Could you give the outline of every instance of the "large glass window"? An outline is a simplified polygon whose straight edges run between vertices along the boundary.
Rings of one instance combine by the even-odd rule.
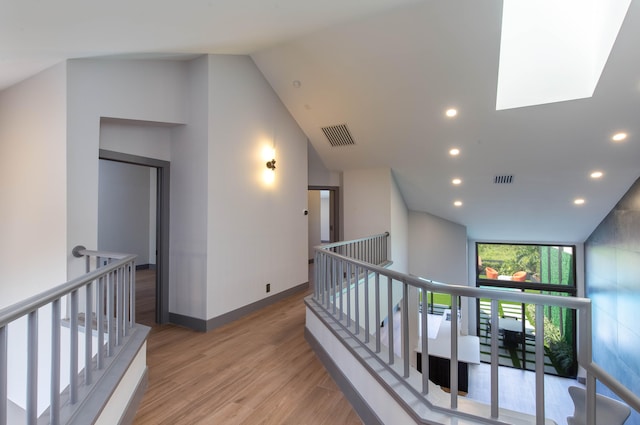
[[[576,296],[575,273],[575,246],[518,244],[477,243],[476,286],[503,290],[563,296]],[[498,305],[499,329],[500,364],[513,367],[532,370],[535,368],[535,306],[507,301],[500,301]],[[556,307],[545,307],[544,313],[545,372],[565,376],[576,376],[575,344],[575,311]],[[490,354],[491,335],[490,330],[491,304],[489,300],[478,300],[478,333],[480,337],[483,356],[488,362]]]

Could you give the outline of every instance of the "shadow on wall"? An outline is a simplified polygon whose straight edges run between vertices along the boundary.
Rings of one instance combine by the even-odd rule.
[[[585,242],[585,278],[586,296],[592,299],[593,311],[593,359],[634,393],[640,393],[640,358],[637,354],[640,350],[640,328],[634,325],[633,319],[640,308],[640,221],[640,178],[635,183]],[[625,425],[640,425],[640,413],[633,411]],[[616,397],[603,385],[598,384],[598,392],[608,396]]]

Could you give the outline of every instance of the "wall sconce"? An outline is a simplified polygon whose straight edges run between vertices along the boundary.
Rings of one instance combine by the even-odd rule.
[[[273,160],[266,162],[266,167],[271,170],[274,171],[275,171],[276,167],[275,162],[276,164],[276,160],[275,159],[271,159]]]

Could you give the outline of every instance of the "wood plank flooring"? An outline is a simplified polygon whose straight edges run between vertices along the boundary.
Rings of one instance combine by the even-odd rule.
[[[149,385],[133,424],[310,424],[363,424],[358,416],[304,339],[305,308],[303,302],[304,293],[297,294],[230,324],[207,333],[200,333],[172,325],[153,325],[154,304],[137,293],[137,321],[153,326],[148,340],[147,361],[149,368]],[[151,285],[154,279],[152,271],[138,271],[136,284],[142,289]]]

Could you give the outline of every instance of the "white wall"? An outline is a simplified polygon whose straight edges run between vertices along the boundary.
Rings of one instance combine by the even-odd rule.
[[[84,261],[71,257],[71,248],[80,244],[92,249],[98,246],[98,151],[99,147],[167,160],[166,131],[163,146],[123,146],[123,140],[100,143],[101,122],[121,124],[125,120],[173,125],[170,129],[171,191],[170,312],[203,319],[213,318],[267,296],[264,284],[271,283],[273,294],[307,282],[307,217],[302,213],[307,204],[307,139],[248,56],[206,56],[190,61],[77,59],[29,82],[3,92],[0,137],[3,146],[4,182],[12,182],[24,175],[21,190],[5,183],[1,197],[17,207],[13,210],[3,209],[4,235],[12,235],[10,227],[24,230],[1,245],[6,251],[45,245],[43,262],[63,274],[67,265],[65,280],[83,273]],[[277,167],[275,184],[266,187],[260,179],[265,168],[261,150],[265,144],[272,144],[276,134]],[[140,129],[105,127],[107,132],[134,132]],[[22,276],[30,259],[14,263]],[[21,151],[15,140],[34,140]],[[22,297],[24,290],[11,297]]]
[[[308,184],[311,186],[340,186],[340,173],[335,171],[331,171],[326,168],[322,160],[310,142],[307,142],[308,148]]]
[[[190,112],[187,119],[187,125],[172,128],[170,201],[170,277],[169,312],[201,319],[207,319],[207,243],[208,207],[208,134],[209,130],[208,113],[209,70],[207,57],[203,56],[188,63],[182,76],[185,88],[186,107]],[[223,200],[212,200],[221,208],[226,208]],[[225,185],[226,179],[217,183]],[[219,218],[215,215],[210,219],[214,220]]]
[[[150,197],[151,191],[148,167],[105,160],[99,160],[99,171],[98,250],[129,253],[137,255],[136,264],[141,265],[149,264],[149,239]]]
[[[67,230],[66,161],[66,64],[60,64],[1,92],[0,93],[0,268],[2,275],[0,282],[0,308],[4,307],[66,281],[67,257],[71,251],[67,250],[66,235]]]
[[[391,172],[389,168],[376,168],[374,169],[365,169],[347,170],[343,172],[343,191],[344,199],[343,203],[344,213],[344,240],[350,240],[382,233],[390,230],[391,222]]]
[[[409,255],[408,250],[409,248],[408,243],[409,231],[408,210],[393,175],[391,175],[390,186],[390,216],[391,220],[390,229],[390,259],[394,262],[389,268],[404,273],[408,273]]]
[[[390,235],[388,249],[388,258],[394,262],[389,268],[401,272],[407,272],[408,227],[407,209],[389,167],[371,169],[349,170],[343,172],[344,214],[344,239],[349,240],[369,236],[389,231]],[[399,302],[403,295],[401,285],[393,284],[393,305]]]
[[[390,231],[389,245],[389,257],[393,262],[391,269],[406,273],[408,269],[408,211],[391,171],[388,167],[371,169],[347,170],[343,172],[344,214],[344,240],[350,240]]]
[[[307,207],[309,212],[308,219],[308,244],[309,250],[308,259],[315,259],[314,248],[315,246],[320,245],[321,241],[321,204],[320,191],[312,190],[308,190],[308,202]]]
[[[466,227],[432,215],[424,212],[409,211],[408,222],[409,228],[408,235],[408,269],[410,274],[443,283],[463,285],[467,285],[467,240]],[[462,304],[462,332],[466,333],[470,330],[475,329],[475,303],[470,301]],[[411,289],[410,294],[409,313],[411,317],[418,318],[418,290]],[[411,321],[409,330],[411,343],[411,347],[417,346],[419,342],[417,321]],[[415,362],[415,356],[411,355],[411,363]]]
[[[444,283],[464,285],[468,285],[467,244],[466,227],[432,215],[428,213],[409,211],[409,273],[429,279]]]
[[[271,282],[271,295],[301,284],[308,281],[308,218],[302,213],[307,207],[307,139],[251,59],[245,56],[209,56],[209,116],[208,235],[208,269],[216,272],[208,273],[207,316],[215,317],[266,297],[265,285]],[[266,168],[263,149],[274,145],[274,134],[277,166],[274,182],[270,185],[263,183],[264,172],[274,173]]]
[[[90,248],[97,247],[98,219],[98,152],[100,140],[100,122],[102,117],[168,123],[185,123],[187,113],[183,97],[185,92],[185,64],[178,61],[80,59],[68,61],[68,128],[67,151],[67,203],[69,211],[67,219],[67,251],[80,244]],[[69,277],[75,277],[83,272],[83,261],[69,256]]]
[[[100,138],[99,145],[101,149],[167,161],[171,161],[171,153],[172,137],[171,130],[173,126],[161,125],[154,123],[124,120],[106,119],[101,119],[100,126]]]

